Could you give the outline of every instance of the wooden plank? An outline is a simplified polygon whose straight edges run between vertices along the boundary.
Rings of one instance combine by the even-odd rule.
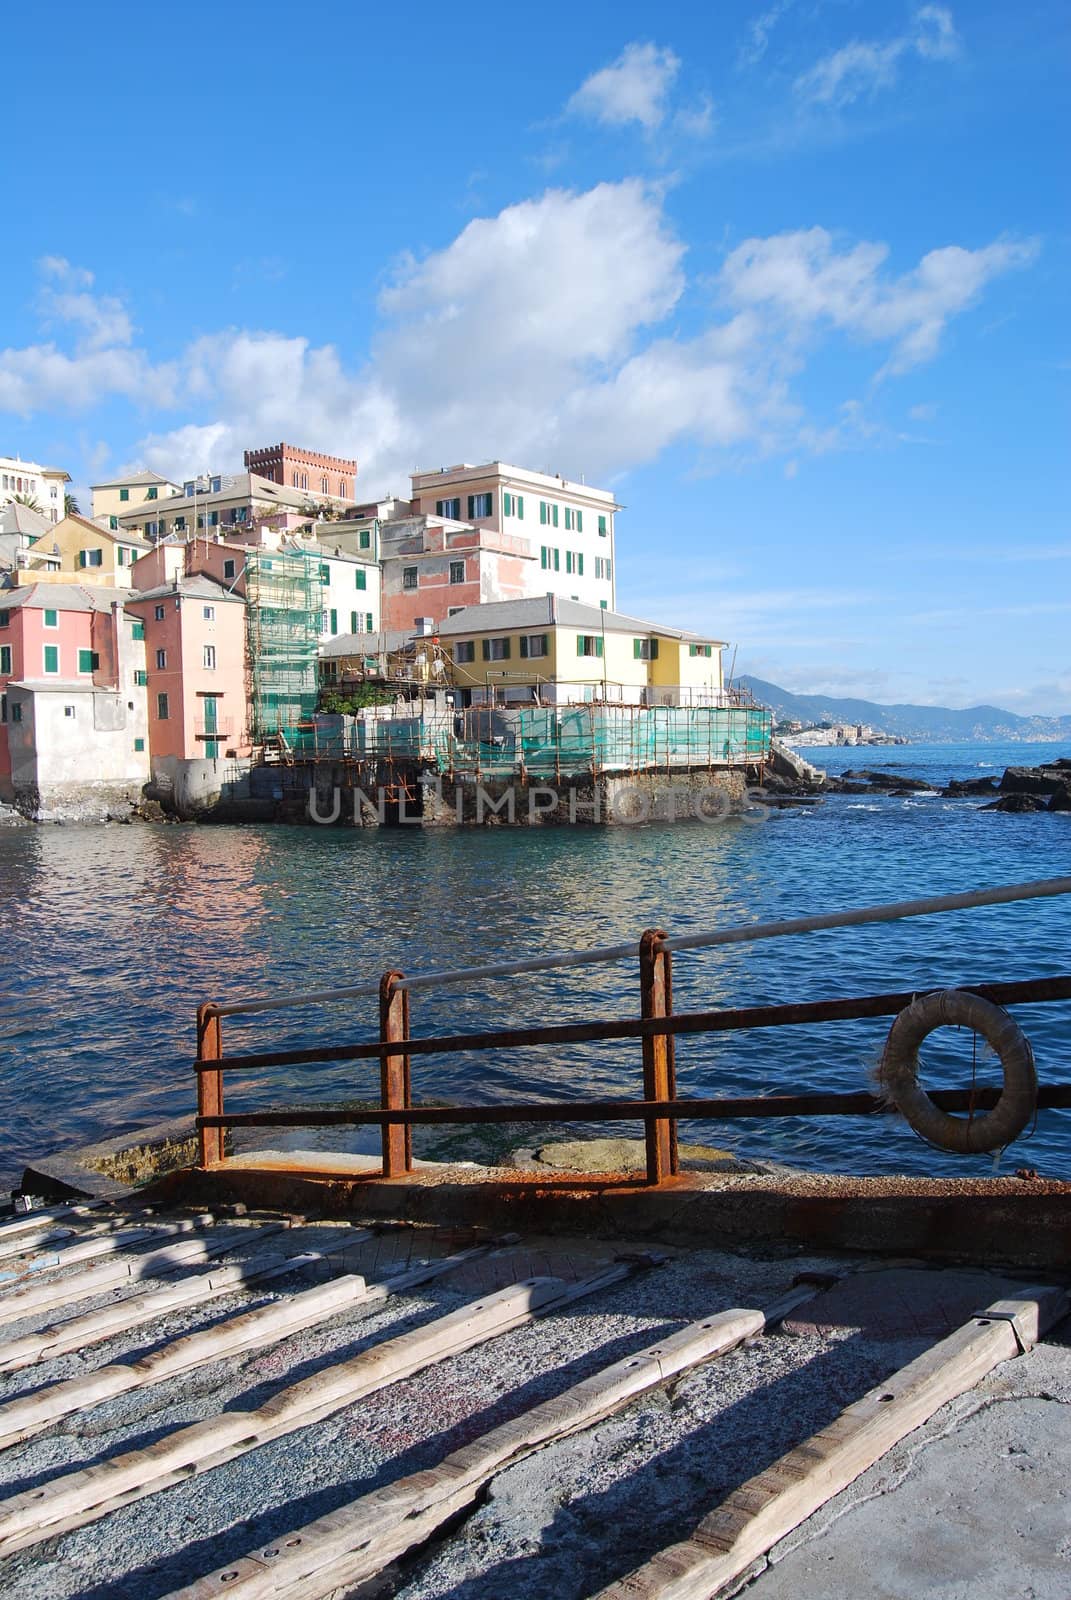
[[[385,1386],[528,1322],[537,1314],[564,1305],[631,1275],[631,1268],[620,1265],[578,1284],[566,1285],[557,1279],[533,1278],[483,1298],[426,1326],[387,1340],[283,1390],[257,1409],[226,1411],[207,1420],[166,1434],[150,1447],[121,1454],[101,1464],[56,1477],[47,1484],[0,1500],[0,1556],[97,1519],[107,1512],[223,1464],[278,1437],[306,1427]]]
[[[38,1283],[0,1299],[0,1326],[67,1304],[71,1304],[123,1283],[164,1275],[191,1261],[209,1259],[233,1248],[249,1235],[249,1229],[236,1229],[185,1239],[160,1249],[98,1263],[68,1277]]]
[[[10,1372],[99,1342],[118,1332],[149,1322],[180,1306],[234,1292],[252,1284],[297,1271],[338,1254],[370,1234],[351,1230],[330,1238],[315,1251],[288,1255],[275,1252],[254,1256],[248,1261],[211,1267],[205,1272],[189,1274],[155,1289],[128,1296],[97,1311],[66,1319],[25,1337],[0,1344],[0,1372]],[[238,1241],[258,1244],[283,1231],[287,1224],[279,1223],[242,1231]]]
[[[1020,1354],[1020,1337],[1011,1321],[982,1313],[844,1410],[835,1421],[743,1485],[700,1522],[690,1538],[660,1552],[641,1568],[600,1591],[595,1600],[711,1600],[778,1542],[950,1400],[974,1386],[997,1365]],[[1066,1313],[1069,1298],[1061,1289],[1025,1289],[1019,1301],[1022,1326],[1044,1330]]]
[[[761,1310],[729,1310],[690,1325],[617,1362],[457,1450],[432,1469],[418,1472],[364,1495],[317,1521],[274,1539],[269,1546],[197,1580],[167,1600],[205,1600],[224,1591],[252,1600],[285,1595],[311,1600],[369,1578],[474,1501],[490,1477],[547,1444],[596,1423],[640,1395],[762,1332],[766,1322]]]
[[[367,1285],[363,1276],[351,1273],[293,1295],[280,1302],[236,1314],[205,1329],[174,1339],[140,1360],[109,1364],[79,1378],[50,1384],[0,1406],[0,1451],[28,1439],[58,1420],[126,1392],[159,1383],[204,1363],[269,1346],[346,1310],[378,1304],[391,1296],[449,1271],[487,1248],[478,1247],[422,1265],[394,1277],[389,1284]]]
[[[19,1290],[8,1286],[27,1277],[80,1264],[85,1261],[116,1253],[133,1245],[159,1238],[167,1238],[199,1231],[214,1224],[215,1218],[211,1213],[204,1213],[194,1218],[134,1228],[93,1230],[91,1237],[79,1237],[74,1244],[60,1246],[47,1254],[16,1262],[11,1269],[0,1274],[4,1286],[0,1294],[0,1305]]]
[[[0,1224],[0,1259],[26,1248],[25,1243],[18,1243],[28,1235],[45,1234],[67,1218],[76,1219],[111,1202],[102,1199],[84,1201],[73,1205],[59,1205],[39,1208],[11,1219]]]

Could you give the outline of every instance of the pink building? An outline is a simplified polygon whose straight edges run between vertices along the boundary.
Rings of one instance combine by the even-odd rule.
[[[250,746],[247,732],[245,610],[243,600],[206,575],[174,576],[169,582],[144,588],[128,602],[128,610],[142,620],[145,636],[148,731],[153,783],[165,798],[172,797],[180,810],[223,792],[230,764],[249,756]],[[161,549],[137,564],[165,559]]]
[[[129,592],[52,581],[0,591],[0,798],[12,801],[29,816],[88,819],[137,804],[149,773],[145,692],[145,647],[141,623],[123,609]]]
[[[419,617],[437,624],[463,608],[485,602],[526,598],[532,593],[538,564],[528,540],[489,528],[479,528],[433,516],[413,516],[380,526],[382,581],[382,627],[392,630],[413,630]]]
[[[272,482],[319,497],[347,500],[354,499],[357,470],[357,459],[335,457],[284,443],[245,451],[243,459],[246,470]]]

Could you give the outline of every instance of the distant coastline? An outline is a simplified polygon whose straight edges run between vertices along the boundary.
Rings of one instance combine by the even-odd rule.
[[[1023,716],[987,704],[963,709],[907,704],[884,704],[856,698],[794,693],[755,676],[743,675],[735,681],[771,710],[782,730],[793,722],[804,729],[844,726],[862,726],[898,742],[1018,744],[1022,743],[1071,745],[1071,716]],[[780,731],[780,737],[792,737]]]

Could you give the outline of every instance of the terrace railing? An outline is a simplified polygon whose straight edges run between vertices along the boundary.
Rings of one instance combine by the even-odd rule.
[[[460,969],[410,974],[390,969],[378,979],[335,989],[203,1004],[198,1011],[198,1133],[201,1165],[223,1165],[225,1130],[240,1127],[380,1126],[383,1176],[391,1179],[412,1169],[411,1130],[414,1125],[579,1121],[597,1123],[638,1120],[644,1124],[647,1184],[658,1185],[678,1172],[677,1119],[727,1119],[873,1114],[889,1110],[888,1100],[871,1093],[792,1093],[743,1097],[678,1097],[674,1047],[677,1036],[893,1016],[912,1003],[919,990],[709,1011],[673,1012],[673,953],[1071,894],[1071,878],[1059,878],[779,921],[671,936],[661,929],[648,929],[637,943],[515,959]],[[639,1040],[643,1097],[437,1106],[412,1104],[412,1059],[423,1056],[510,1050],[622,1039]],[[423,990],[624,961],[638,961],[639,1016],[416,1038],[411,1031],[411,997]],[[380,1107],[229,1112],[224,1105],[224,1074],[239,1071],[246,1075],[311,1064],[360,1060],[380,1063]],[[378,1038],[316,1045],[303,1049],[224,1053],[223,1019],[372,997],[378,998]],[[1071,974],[956,986],[999,1005],[1071,1000]],[[932,1101],[945,1112],[990,1110],[1000,1091],[974,1085],[930,1092]],[[1071,1107],[1071,1082],[1040,1085],[1037,1108]]]

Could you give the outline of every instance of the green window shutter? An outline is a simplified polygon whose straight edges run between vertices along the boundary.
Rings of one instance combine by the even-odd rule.
[[[338,614],[336,609],[330,609],[330,630],[333,635],[338,634],[338,624],[337,622]]]
[[[144,640],[145,636],[144,622],[134,622],[132,629],[132,638],[135,640]]]
[[[604,640],[601,636],[597,636],[595,641],[596,649],[596,656],[602,659],[604,652]]]
[[[600,514],[598,517],[598,533],[603,536],[606,536],[607,532],[607,516]]]
[[[511,657],[511,640],[507,637],[503,642],[503,651],[502,660],[509,660]]]
[[[523,496],[516,496],[516,514],[519,519],[523,520],[524,514],[524,503]]]
[[[78,656],[78,669],[79,673],[90,673],[93,669],[93,652],[86,649],[79,649]]]
[[[541,547],[541,566],[543,570],[547,570],[549,563],[549,548],[545,545]]]
[[[370,633],[373,632],[373,613],[366,613],[366,631]]]
[[[548,508],[545,502],[540,502],[540,521],[541,525],[546,525],[548,518],[547,514]]]
[[[350,632],[354,634],[358,633],[358,613],[355,611],[351,611],[350,616]]]
[[[367,573],[362,567],[355,569],[355,585],[357,590],[367,590]]]
[[[642,645],[643,641],[639,639],[634,639],[634,659],[642,659]]]
[[[582,532],[583,530],[583,514],[581,510],[577,510],[575,514],[577,531]]]
[[[326,584],[330,584],[330,568],[328,563],[320,563],[319,568],[319,574],[321,582]]]
[[[474,520],[475,510],[475,496],[470,494],[467,498],[467,516],[469,521]]]
[[[694,658],[697,653],[697,648],[694,644],[690,644],[688,648],[689,650],[689,656]]]
[[[80,568],[85,568],[87,565],[87,551],[83,550],[79,551],[78,564]]]
[[[543,634],[542,636],[543,656],[549,656],[549,634]]]
[[[491,649],[490,640],[485,638],[481,643],[482,660],[487,661],[491,660]]]
[[[54,609],[45,609],[44,614],[44,626],[53,628],[58,626],[58,611]]]
[[[659,651],[659,642],[657,638],[651,640],[650,645],[650,659],[653,661],[658,659]]]
[[[12,668],[12,650],[10,646],[0,646],[0,674],[6,675],[10,675]]]
[[[522,659],[528,658],[529,653],[528,636],[521,635],[519,645],[519,654]]]
[[[583,552],[578,552],[576,558],[576,569],[578,575],[583,576],[584,572],[584,563]]]
[[[359,548],[363,550],[370,549],[371,538],[371,534],[370,530],[361,530],[359,534]]]
[[[553,526],[558,528],[559,522],[559,508],[555,503],[551,508]]]
[[[44,669],[46,673],[55,674],[59,672],[59,651],[57,646],[47,644],[44,648]]]
[[[144,738],[139,737],[134,739],[134,748],[135,752],[143,752],[145,748],[145,743]]]
[[[142,687],[147,687],[148,675],[146,670],[136,670],[134,676],[136,685]]]
[[[553,562],[554,570],[556,571],[560,570],[560,552],[556,547],[553,551]]]

